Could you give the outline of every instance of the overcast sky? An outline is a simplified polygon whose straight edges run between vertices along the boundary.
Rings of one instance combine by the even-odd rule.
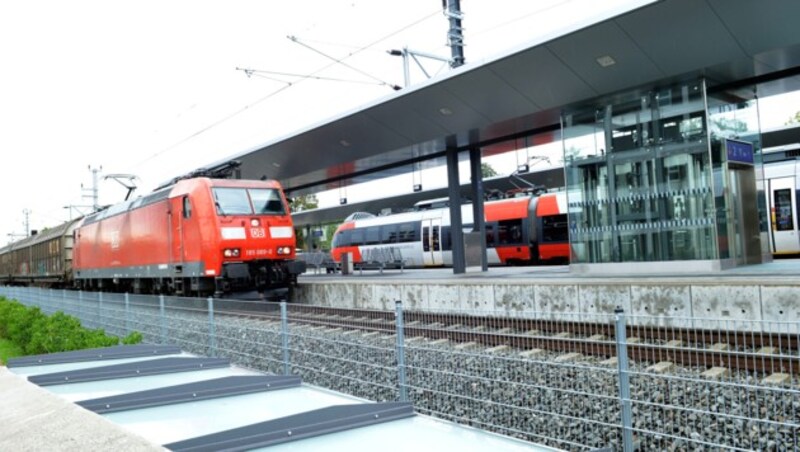
[[[142,195],[170,177],[222,159],[392,93],[388,85],[403,84],[401,59],[387,55],[386,50],[403,47],[449,57],[445,38],[448,25],[439,0],[324,0],[288,1],[248,0],[148,0],[126,1],[98,0],[28,0],[0,2],[0,148],[3,170],[0,179],[0,245],[7,242],[8,234],[24,232],[22,210],[29,209],[31,229],[53,226],[69,218],[70,211],[63,206],[92,204],[80,187],[91,187],[89,166],[102,169],[102,174],[122,173],[138,175]],[[475,63],[580,20],[588,20],[606,10],[641,4],[643,0],[461,0],[465,16],[467,63]],[[121,201],[125,191],[112,180],[100,183],[101,205]],[[236,67],[294,74],[310,74],[323,79],[291,77],[259,72],[250,76]],[[439,62],[429,61],[429,72],[447,71]],[[423,75],[415,70],[411,81],[422,81]],[[349,67],[333,63],[331,58],[342,59]],[[298,43],[286,38],[296,35]]]

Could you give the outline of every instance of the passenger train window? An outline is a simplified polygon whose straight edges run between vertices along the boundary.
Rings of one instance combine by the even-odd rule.
[[[559,215],[554,215],[542,217],[542,242],[569,242],[569,234],[567,226],[567,214],[561,214]]]
[[[399,242],[410,242],[417,241],[419,237],[417,230],[421,224],[418,223],[411,222],[399,224],[398,230],[398,236]]]
[[[380,227],[376,226],[365,228],[365,238],[364,243],[368,245],[372,245],[380,243]]]
[[[521,220],[511,220],[507,221],[500,221],[497,226],[498,232],[498,244],[517,244],[522,243],[522,227]]]
[[[441,226],[441,249],[444,251],[451,251],[452,249],[451,230],[450,226]]]
[[[780,189],[773,192],[774,199],[775,219],[775,231],[782,231],[793,230],[794,226],[792,208],[791,189]]]
[[[351,245],[363,245],[364,243],[364,230],[363,228],[361,229],[353,229],[351,232]]]
[[[495,244],[495,228],[497,225],[497,223],[492,222],[490,223],[486,223],[485,226],[486,241],[487,247],[493,247]]]
[[[381,243],[388,244],[397,243],[398,239],[398,225],[394,224],[388,225],[381,226]]]
[[[351,230],[343,230],[334,236],[334,239],[332,245],[333,248],[339,247],[350,246],[351,244]]]

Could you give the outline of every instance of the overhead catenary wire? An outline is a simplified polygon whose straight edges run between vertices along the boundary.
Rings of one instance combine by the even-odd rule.
[[[392,84],[374,76],[364,71],[354,67],[344,62],[344,59],[352,55],[348,55],[347,57],[338,59],[302,42],[295,36],[287,36],[287,38],[293,42],[306,48],[322,56],[331,60],[335,63],[343,66],[358,73],[376,81],[380,85],[389,87],[393,89],[400,89],[397,85]]]
[[[303,79],[311,79],[323,81],[331,81],[349,83],[373,85],[383,85],[383,83],[372,81],[359,80],[328,77],[317,76],[305,74],[299,74],[276,71],[272,71],[247,68],[237,68],[235,69],[243,71],[249,76],[255,76],[282,83],[289,84],[295,83],[274,77],[270,77],[269,75],[273,75]]]
[[[470,35],[471,37],[482,35],[518,22],[526,19],[532,16],[540,14],[554,9],[574,0],[562,0],[561,2],[555,3],[519,16],[515,16],[509,20],[475,32]]]
[[[202,128],[180,140],[153,154],[133,166],[134,168],[142,165],[176,148],[202,134],[222,124],[244,112],[271,98],[297,84],[309,79],[310,78],[306,77],[292,83],[288,83],[276,90],[275,90],[237,110]],[[344,60],[353,56],[379,43],[439,14],[438,9],[410,23],[359,48],[340,59]],[[335,62],[332,62],[312,72],[308,76],[314,76],[339,63]]]

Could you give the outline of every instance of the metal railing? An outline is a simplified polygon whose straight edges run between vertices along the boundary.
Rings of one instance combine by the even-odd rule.
[[[308,269],[314,269],[315,274],[321,271],[330,272],[335,272],[339,266],[336,263],[329,252],[321,251],[312,251],[310,252],[301,252],[297,254],[297,258],[305,262]]]
[[[39,307],[46,313],[61,311],[79,318],[85,326],[120,336],[139,330],[148,343],[172,343],[191,353],[229,358],[238,365],[271,373],[299,375],[309,383],[372,400],[409,400],[418,412],[563,449],[668,450],[722,449],[735,450],[798,450],[800,443],[800,378],[798,374],[800,322],[757,322],[627,316],[620,310],[612,314],[524,313],[485,311],[466,314],[448,310],[406,311],[400,301],[392,311],[347,309],[293,304],[0,287],[0,295]]]
[[[382,274],[384,268],[398,268],[403,272],[406,262],[402,255],[402,250],[397,247],[381,247],[379,248],[366,248],[361,253],[361,262],[355,263],[355,267],[362,271],[367,268],[378,268]]]

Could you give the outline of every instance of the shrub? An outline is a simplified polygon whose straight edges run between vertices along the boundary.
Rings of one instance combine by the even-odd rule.
[[[126,345],[132,345],[141,343],[143,339],[143,335],[139,332],[138,331],[134,331],[129,334],[129,335],[122,339],[122,343]]]
[[[7,338],[18,345],[24,348],[25,344],[29,343],[33,334],[33,327],[41,319],[46,317],[38,307],[26,307],[18,303],[14,303],[15,307],[10,310],[7,320],[8,335]]]
[[[38,307],[27,307],[17,302],[10,302],[6,300],[0,300],[0,336],[8,339],[15,343],[27,354],[41,354],[117,345],[121,342],[125,344],[139,344],[143,338],[141,333],[135,331],[122,339],[112,336],[108,336],[103,329],[88,330],[82,327],[78,319],[60,311],[50,316],[44,315]]]

